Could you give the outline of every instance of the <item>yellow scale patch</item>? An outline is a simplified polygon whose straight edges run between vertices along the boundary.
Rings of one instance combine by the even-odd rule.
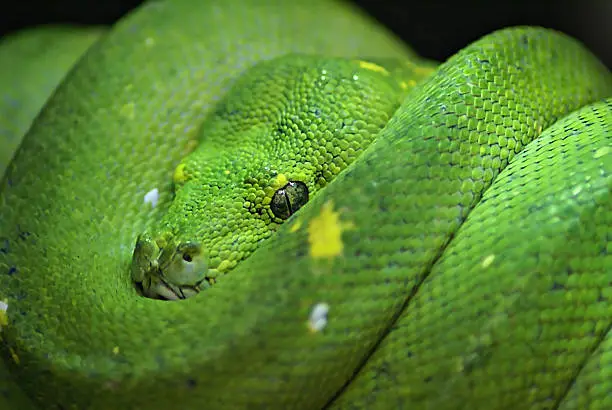
[[[270,185],[264,188],[265,197],[263,200],[263,205],[268,205],[271,201],[274,194],[277,190],[285,186],[289,182],[289,178],[284,174],[278,174],[274,179]]]
[[[383,67],[371,62],[363,61],[359,61],[359,64],[360,68],[366,69],[372,71],[378,72],[385,75],[389,75],[389,72]]]
[[[487,256],[482,260],[481,265],[483,268],[487,268],[488,267],[492,264],[495,259],[495,255],[493,254],[491,254]]]
[[[403,90],[405,90],[410,87],[413,87],[417,84],[415,80],[409,79],[411,80],[406,81],[402,81],[401,80],[400,85]]]
[[[308,239],[310,247],[310,255],[314,258],[329,258],[341,255],[343,248],[343,244],[341,236],[343,232],[355,226],[350,222],[341,222],[339,218],[339,212],[334,211],[332,202],[328,201],[323,206],[319,215],[313,218],[310,222],[308,228]]]
[[[278,175],[277,175],[273,183],[273,187],[272,187],[274,191],[281,188],[286,185],[289,181],[286,175],[284,174],[280,174]]]
[[[11,356],[11,357],[16,364],[20,364],[20,359],[16,352],[15,352],[13,348],[9,348],[9,352]]]
[[[419,66],[417,63],[409,60],[406,60],[405,65],[414,71],[414,73],[424,75],[428,75],[434,72],[436,68],[430,67]]]
[[[8,316],[4,310],[0,310],[0,330],[2,330],[2,328],[7,326],[8,324]]]
[[[173,175],[173,179],[174,183],[179,184],[186,182],[187,178],[188,177],[186,172],[185,171],[185,164],[179,164],[176,168]]]

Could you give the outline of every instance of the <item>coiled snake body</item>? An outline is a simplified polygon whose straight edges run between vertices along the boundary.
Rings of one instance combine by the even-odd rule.
[[[3,176],[0,200],[0,351],[7,367],[1,372],[0,404],[15,407],[98,409],[123,408],[292,409],[610,408],[612,393],[609,328],[612,323],[611,259],[612,205],[612,77],[609,71],[577,41],[551,30],[529,27],[508,28],[483,37],[439,65],[422,60],[370,20],[344,4],[327,1],[176,1],[147,2],[92,45],[59,85],[33,123]]]

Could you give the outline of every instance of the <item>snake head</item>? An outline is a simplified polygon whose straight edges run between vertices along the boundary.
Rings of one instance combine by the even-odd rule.
[[[195,295],[204,287],[208,287],[207,276],[208,270],[205,256],[200,244],[193,242],[178,242],[167,237],[161,237],[154,240],[149,234],[141,234],[137,239],[133,255],[131,269],[132,280],[143,295],[149,298],[171,300],[185,299]]]

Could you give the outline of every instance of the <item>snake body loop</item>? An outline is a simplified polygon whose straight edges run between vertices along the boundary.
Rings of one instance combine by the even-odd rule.
[[[0,380],[12,383],[9,391],[0,390],[0,405],[57,409],[171,409],[317,409],[474,408],[478,409],[607,408],[612,393],[609,330],[612,324],[610,234],[612,226],[612,75],[583,45],[568,36],[544,28],[518,27],[497,31],[471,43],[440,65],[422,60],[371,20],[345,4],[331,1],[175,1],[148,2],[119,22],[77,61],[36,117],[4,175],[0,191]]]

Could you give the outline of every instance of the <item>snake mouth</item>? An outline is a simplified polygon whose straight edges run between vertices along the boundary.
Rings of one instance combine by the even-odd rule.
[[[192,286],[190,285],[178,286],[172,285],[162,278],[160,276],[160,282],[156,289],[157,296],[162,300],[182,300],[195,295],[199,293],[202,289],[201,285],[204,284],[206,289],[208,282],[204,279],[198,282]]]
[[[140,295],[147,298],[159,300],[183,300],[197,295],[202,291],[214,285],[231,264],[226,261],[210,266],[206,253],[199,242],[193,241],[179,241],[166,237],[156,238],[146,233],[138,237],[132,259],[131,273],[132,283]]]
[[[196,295],[201,291],[210,287],[211,285],[209,278],[205,277],[193,285],[175,285],[169,282],[160,272],[156,272],[145,280],[140,282],[133,282],[139,294],[151,299],[173,301],[186,299]]]
[[[161,269],[158,267],[148,274],[145,280],[139,282],[135,281],[134,284],[139,294],[151,299],[171,301],[182,300],[192,297],[205,290],[213,286],[217,281],[218,270],[210,269],[204,277],[192,285],[177,285],[170,282],[164,275]]]

